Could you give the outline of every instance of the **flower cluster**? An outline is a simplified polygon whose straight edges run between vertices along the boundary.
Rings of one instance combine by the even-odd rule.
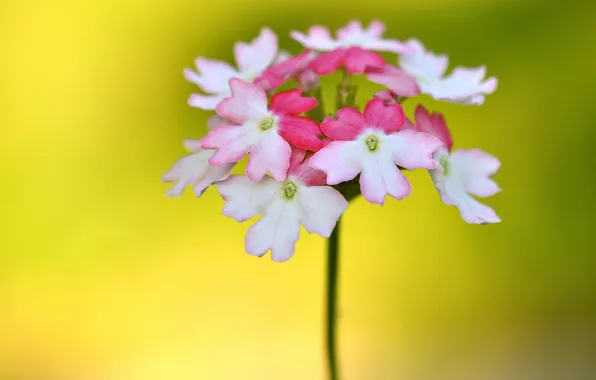
[[[411,186],[401,170],[427,169],[443,202],[457,207],[466,222],[481,224],[500,222],[495,212],[472,197],[487,197],[501,191],[491,178],[501,165],[497,159],[480,150],[452,149],[453,141],[442,114],[428,112],[422,105],[418,106],[412,121],[407,119],[401,105],[405,99],[424,93],[438,100],[471,105],[483,104],[485,95],[496,91],[496,78],[485,79],[485,68],[456,68],[447,76],[448,57],[430,52],[417,40],[400,41],[382,38],[386,27],[376,20],[365,28],[357,21],[352,21],[333,36],[326,27],[314,26],[305,33],[294,31],[290,35],[306,49],[293,57],[279,50],[277,36],[269,28],[263,28],[258,37],[249,43],[239,42],[233,47],[237,68],[227,63],[200,57],[195,60],[196,70],[186,69],[184,73],[187,80],[197,85],[204,93],[190,95],[189,105],[217,113],[209,119],[207,135],[199,140],[185,140],[184,145],[192,153],[178,160],[162,179],[173,184],[166,195],[179,196],[190,185],[198,197],[211,185],[215,185],[225,201],[223,214],[243,223],[258,215],[263,215],[248,231],[245,241],[247,253],[261,257],[271,250],[272,260],[282,262],[292,257],[302,226],[310,233],[329,238],[350,199],[360,194],[370,203],[383,205],[387,195],[400,201],[410,194]],[[337,109],[334,117],[324,115],[318,77],[341,71],[344,77],[337,89]],[[372,96],[361,111],[354,106],[356,87],[349,82],[352,75],[361,75],[388,88]],[[244,175],[231,175],[232,168],[247,155],[248,159]],[[397,66],[388,63],[378,52],[398,54]],[[295,89],[280,92],[279,87],[293,81]]]

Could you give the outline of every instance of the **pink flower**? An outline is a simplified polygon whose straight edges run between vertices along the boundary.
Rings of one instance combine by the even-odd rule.
[[[365,30],[359,21],[353,21],[337,31],[335,40],[327,28],[319,25],[311,27],[306,35],[295,30],[290,34],[293,38],[307,48],[328,53],[319,56],[312,62],[311,67],[320,75],[329,74],[344,66],[349,73],[362,74],[368,68],[382,68],[385,64],[383,57],[372,51],[382,51],[398,53],[408,52],[409,48],[397,40],[389,40],[381,39],[386,27],[379,21],[373,21]]]
[[[233,77],[230,81],[232,96],[223,100],[216,108],[217,114],[234,124],[232,125],[221,125],[211,131],[201,142],[202,149],[217,149],[216,153],[208,160],[211,165],[219,167],[241,160],[246,154],[250,153],[246,173],[251,181],[260,181],[268,171],[277,181],[282,181],[286,178],[291,152],[290,143],[299,148],[314,151],[319,150],[323,144],[318,137],[321,133],[318,124],[314,121],[305,117],[296,116],[317,106],[317,99],[302,97],[300,90],[281,92],[272,97],[270,108],[267,103],[267,96],[264,89]]]
[[[500,164],[498,159],[478,149],[469,150],[459,149],[451,153],[452,143],[451,136],[442,115],[435,113],[429,115],[428,111],[422,106],[418,106],[415,112],[416,125],[419,130],[433,135],[442,140],[444,146],[435,153],[436,169],[429,171],[434,183],[444,203],[455,206],[459,209],[462,218],[468,223],[484,224],[489,223],[496,223],[501,221],[493,209],[480,203],[469,194],[479,197],[492,196],[500,191],[499,186],[489,178],[498,171]]]
[[[282,56],[280,53],[280,58],[277,63],[265,71],[261,77],[254,81],[255,84],[259,84],[268,80],[270,84],[269,88],[274,89],[285,83],[288,79],[293,78],[299,83],[302,90],[307,91],[312,89],[318,86],[318,77],[309,66],[316,55],[312,50],[308,50],[293,57],[286,53]]]
[[[370,202],[382,205],[387,194],[400,201],[410,194],[411,188],[407,178],[399,171],[396,164],[408,169],[425,168],[434,170],[435,164],[431,155],[442,145],[438,139],[426,133],[411,131],[400,131],[405,119],[402,107],[398,104],[385,105],[383,100],[377,98],[370,101],[366,106],[363,114],[352,108],[343,108],[337,112],[337,120],[327,120],[322,123],[321,128],[325,135],[334,140],[313,156],[310,161],[312,167],[327,173],[327,184],[333,185],[353,179],[360,173],[360,186],[364,198]]]
[[[184,76],[188,81],[197,85],[208,95],[192,94],[188,101],[189,105],[207,110],[214,110],[219,102],[230,95],[229,79],[238,78],[251,82],[261,76],[265,69],[274,63],[278,54],[278,39],[274,32],[267,28],[262,28],[258,37],[250,43],[237,42],[234,47],[235,60],[238,66],[238,70],[225,62],[217,61],[201,57],[197,58],[195,62],[198,72],[188,69],[184,69]]]
[[[348,208],[348,203],[338,191],[329,186],[325,186],[325,175],[311,168],[304,160],[304,151],[294,150],[287,179],[281,183],[266,175],[259,182],[254,182],[243,176],[232,175],[226,180],[217,184],[220,195],[226,200],[223,213],[239,222],[244,222],[260,214],[264,215],[248,230],[245,240],[246,252],[262,258],[270,249],[272,260],[282,262],[289,260],[294,254],[296,242],[299,238],[301,224],[310,233],[315,233],[324,237],[330,236],[340,216]]]
[[[418,40],[412,39],[406,42],[413,52],[400,55],[399,62],[402,71],[386,72],[381,75],[368,76],[370,80],[385,85],[391,90],[399,94],[403,87],[408,87],[406,78],[403,74],[404,72],[416,79],[421,92],[429,95],[438,100],[464,104],[482,104],[484,100],[484,95],[493,93],[497,86],[497,79],[493,77],[484,80],[487,69],[483,66],[474,69],[468,68],[456,67],[449,76],[444,76],[448,65],[448,58],[444,55],[436,55],[426,50]]]

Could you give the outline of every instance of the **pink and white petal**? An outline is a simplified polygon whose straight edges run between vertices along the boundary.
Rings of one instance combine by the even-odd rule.
[[[230,80],[232,96],[225,99],[217,105],[216,110],[217,114],[223,118],[237,124],[241,124],[249,120],[253,120],[260,119],[267,115],[268,109],[267,96],[264,90],[260,87],[236,78]]]
[[[500,166],[500,161],[491,155],[478,149],[468,150],[458,149],[450,157],[450,175],[458,177],[465,191],[474,195],[481,197],[486,197],[491,196],[501,191],[497,184],[489,178],[497,172]]]
[[[442,114],[438,113],[434,113],[430,114],[424,106],[418,105],[415,111],[415,118],[417,127],[419,131],[427,133],[440,139],[441,141],[448,151],[450,151],[453,145],[452,137]]]
[[[406,118],[400,130],[401,131],[411,130],[414,131],[418,131],[417,127],[407,118]]]
[[[229,125],[229,122],[218,115],[217,114],[212,116],[208,118],[207,124],[208,130],[212,130],[221,125]]]
[[[412,190],[409,182],[392,161],[390,157],[380,155],[372,154],[367,156],[363,163],[363,169],[360,178],[361,191],[363,196],[368,202],[376,204],[383,205],[385,197],[388,194],[394,198],[400,200],[408,196]]]
[[[405,117],[402,106],[399,104],[391,104],[387,105],[381,98],[374,98],[365,105],[364,115],[367,125],[372,126],[388,134],[398,131],[405,121]]]
[[[358,20],[351,21],[342,28],[338,29],[336,33],[338,39],[342,40],[346,40],[351,38],[360,36],[364,34],[364,30],[360,21]]]
[[[274,73],[283,77],[293,75],[298,71],[303,70],[307,68],[310,62],[314,57],[312,50],[307,50],[293,57],[289,57],[286,60],[282,61],[271,68]]]
[[[291,174],[298,172],[300,168],[303,164],[305,160],[306,156],[306,151],[302,149],[296,148],[295,146],[291,146],[292,152],[292,153],[289,160],[289,164],[288,175]]]
[[[278,198],[281,184],[269,177],[264,177],[261,181],[257,182],[250,181],[246,176],[233,175],[225,180],[215,183],[220,195],[226,202],[222,214],[234,219],[239,222],[244,222],[259,214],[264,213],[269,204]]]
[[[296,31],[291,31],[291,37],[305,47],[309,49],[324,51],[329,51],[334,49],[337,47],[337,43],[331,36],[329,30],[325,27],[318,25],[311,27],[306,34]]]
[[[289,172],[294,176],[301,182],[307,186],[321,186],[327,184],[327,177],[325,173],[321,171],[313,169],[309,162],[311,157],[309,157],[299,165],[293,168],[291,168]]]
[[[344,65],[347,71],[353,74],[363,74],[368,69],[382,69],[385,64],[383,57],[376,53],[359,47],[351,47],[346,50],[344,62]]]
[[[300,220],[301,223],[309,233],[315,233],[325,238],[329,238],[341,215],[345,212],[348,207],[348,202],[339,191],[329,186],[314,186],[312,187],[303,187],[299,188]]]
[[[365,128],[365,118],[356,108],[346,107],[337,111],[337,120],[330,118],[326,118],[321,125],[321,129],[325,136],[337,141],[351,141],[356,139],[362,132]]]
[[[192,94],[188,100],[188,105],[205,110],[215,110],[218,105],[223,101],[226,95],[208,95]]]
[[[299,212],[296,202],[288,202],[278,199],[269,205],[263,217],[252,226],[249,229],[245,238],[245,247],[248,254],[261,257],[271,250],[271,256],[273,261],[282,262],[289,260],[293,255],[295,250],[295,244],[299,238],[300,233]]]
[[[373,20],[368,26],[365,30],[365,33],[371,37],[375,38],[376,39],[381,39],[384,33],[386,28],[384,24],[384,23],[379,20]]]
[[[191,70],[187,68],[184,72],[185,77],[188,81],[196,84],[206,92],[215,93],[229,92],[229,80],[234,77],[238,77],[239,75],[238,71],[226,62],[213,60],[201,57],[199,57],[194,61],[199,73],[195,73]]]
[[[234,47],[234,55],[239,68],[242,73],[259,74],[273,63],[277,57],[278,53],[278,39],[276,35],[271,29],[265,27],[261,29],[259,36],[249,43],[237,42]]]
[[[353,179],[362,171],[362,161],[364,154],[361,143],[356,141],[334,141],[313,155],[309,161],[309,163],[314,169],[319,170],[327,174],[327,184],[333,185]]]
[[[391,152],[392,157],[395,163],[402,167],[412,170],[417,168],[434,169],[436,165],[433,159],[433,155],[442,145],[441,141],[435,137],[429,134],[421,132],[417,132],[412,130],[405,130],[386,136],[385,141]]]
[[[290,159],[292,152],[290,145],[282,137],[275,133],[271,132],[262,135],[258,143],[254,144],[251,150],[246,169],[246,173],[249,179],[253,181],[260,181],[269,172],[275,180],[282,181],[286,178],[290,163]]]
[[[311,110],[316,107],[318,103],[316,99],[311,97],[303,97],[300,89],[295,89],[293,90],[279,92],[272,97],[270,106],[270,110],[277,114],[283,114],[298,115]]]
[[[323,146],[323,144],[319,138],[321,131],[317,123],[309,118],[296,116],[285,115],[280,118],[278,125],[278,133],[283,139],[301,149],[315,152],[320,150]]]
[[[261,75],[254,80],[252,83],[260,87],[267,92],[271,92],[284,84],[288,78],[279,75],[269,70],[265,70],[262,75]]]
[[[344,64],[344,60],[346,56],[346,49],[336,49],[326,53],[324,53],[314,58],[310,64],[310,68],[319,75],[327,75],[332,73],[338,70]]]
[[[291,58],[292,56],[289,52],[280,49],[274,63],[274,65],[277,65]]]
[[[201,179],[205,174],[209,167],[208,160],[214,152],[212,151],[201,151],[198,153],[188,155],[177,160],[173,166],[166,173],[162,175],[162,181],[167,182],[175,182],[173,186],[165,194],[170,197],[176,197],[181,196],[187,186],[191,186]]]
[[[202,151],[201,142],[201,140],[188,139],[184,139],[183,142],[183,146],[189,151],[194,153],[198,153]]]
[[[195,183],[193,187],[193,191],[197,197],[201,197],[205,190],[210,186],[219,182],[227,179],[230,175],[231,171],[237,163],[230,163],[230,164],[220,167],[209,166],[204,176],[200,180]]]
[[[497,223],[502,221],[491,207],[482,204],[465,192],[460,183],[447,179],[444,184],[446,196],[442,200],[447,204],[455,205],[459,210],[462,217],[467,223],[474,224],[478,224]]]
[[[409,97],[417,95],[421,92],[416,79],[405,72],[391,65],[385,65],[382,69],[370,71],[367,75],[368,80],[385,86],[397,95],[402,96]]]
[[[213,155],[209,161],[211,165],[219,167],[223,166],[229,163],[236,162],[242,159],[251,149],[258,140],[259,136],[257,130],[250,126],[225,125],[221,125],[208,133],[201,141],[201,147],[204,149],[217,149],[217,152]]]
[[[399,65],[402,69],[411,74],[421,74],[422,76],[441,77],[446,71],[448,64],[448,57],[444,55],[435,55],[434,53],[427,51],[423,45],[417,40],[411,39],[406,42],[407,47],[413,50],[415,53],[401,54],[399,58]]]
[[[384,40],[378,39],[371,39],[362,44],[362,48],[363,47],[370,50],[388,52],[399,54],[411,54],[415,52],[411,47],[404,43],[394,39],[388,39]]]

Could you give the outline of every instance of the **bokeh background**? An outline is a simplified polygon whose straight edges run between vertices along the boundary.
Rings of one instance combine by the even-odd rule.
[[[594,54],[596,3],[586,1],[460,0],[275,1],[253,0],[186,1],[128,0],[81,1],[3,0],[0,6],[0,169],[0,380],[48,380],[325,379],[323,344],[325,241],[303,233],[294,259],[282,265],[245,255],[242,236],[248,228],[220,215],[223,202],[212,188],[199,201],[189,192],[179,199],[166,199],[160,177],[184,151],[180,140],[205,134],[207,113],[185,105],[194,87],[183,80],[182,71],[199,55],[231,61],[234,41],[253,39],[264,24],[277,31],[286,50],[297,53],[300,47],[288,38],[289,31],[322,22],[335,29],[353,18],[385,20],[391,36],[402,39],[415,35],[435,51],[448,53],[454,64],[473,66],[484,64],[499,78],[499,90],[480,108],[433,102],[426,98],[408,100],[405,108],[410,115],[418,100],[445,114],[458,147],[479,147],[501,158],[502,168],[496,179],[505,191],[487,200],[499,213],[504,223],[488,226],[465,225],[454,208],[442,205],[426,172],[410,172],[415,191],[405,202],[389,201],[383,209],[359,199],[352,203],[343,221],[339,323],[341,368],[345,379],[468,380],[588,380],[596,375],[596,278],[593,167],[596,119]],[[362,83],[360,103],[378,87]]]

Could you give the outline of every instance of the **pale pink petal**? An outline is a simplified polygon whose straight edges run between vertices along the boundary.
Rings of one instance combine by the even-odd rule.
[[[247,253],[259,257],[263,257],[270,249],[272,253],[271,256],[273,261],[282,262],[289,260],[293,256],[295,249],[295,244],[299,238],[300,230],[299,215],[299,211],[295,202],[288,202],[278,199],[270,204],[265,212],[264,216],[256,223],[250,227],[245,238],[245,246]]]
[[[310,28],[308,31],[307,35],[297,31],[291,31],[291,37],[305,47],[309,49],[324,51],[329,51],[334,49],[337,47],[337,43],[331,36],[329,30],[325,27],[317,25]]]
[[[266,115],[268,110],[267,97],[265,92],[262,88],[233,77],[230,81],[232,96],[225,99],[217,105],[216,111],[219,116],[234,123],[241,124],[249,120],[259,119]]]
[[[253,83],[261,88],[267,92],[271,92],[273,91],[285,83],[288,78],[280,76],[279,75],[269,70],[265,70],[262,75],[261,75],[254,80]]]
[[[308,118],[304,117],[285,115],[280,118],[278,125],[278,133],[288,142],[301,149],[313,151],[318,151],[324,146],[319,137],[321,134],[320,128],[316,122]]]
[[[376,39],[381,39],[384,33],[386,28],[384,24],[384,23],[379,20],[373,20],[365,31],[365,33],[372,37]]]
[[[444,185],[445,198],[443,196],[443,201],[447,204],[456,206],[459,210],[462,217],[467,223],[476,224],[497,223],[501,222],[501,220],[492,208],[482,204],[467,194],[459,182],[453,181],[446,179]]]
[[[327,174],[327,183],[333,185],[353,179],[362,171],[362,158],[364,154],[361,143],[356,141],[334,141],[313,155],[309,161],[309,163],[314,169],[322,171]]]
[[[238,66],[243,73],[255,74],[259,74],[274,62],[278,53],[278,40],[276,34],[270,29],[265,27],[261,29],[259,36],[248,44],[241,42],[237,42],[234,47],[234,53]]]
[[[317,106],[317,99],[310,97],[302,97],[301,90],[297,89],[277,93],[271,98],[270,110],[277,114],[283,114],[298,115],[309,111]]]
[[[400,130],[403,131],[407,130],[418,131],[416,126],[407,118],[406,118],[403,125]]]
[[[300,206],[300,222],[309,233],[315,233],[323,237],[329,238],[335,226],[341,215],[348,208],[348,203],[344,197],[336,190],[329,186],[314,186],[312,187],[301,187],[298,199]]]
[[[343,40],[348,39],[353,36],[357,36],[363,34],[364,32],[361,22],[358,20],[353,20],[346,25],[342,28],[338,29],[336,33],[338,39]]]
[[[290,169],[289,173],[299,179],[299,181],[308,186],[319,186],[327,184],[326,174],[322,171],[316,170],[311,166],[309,162],[311,157],[307,157],[301,164]]]
[[[195,60],[195,64],[199,72],[197,73],[190,69],[184,69],[184,77],[190,82],[198,85],[203,91],[216,94],[228,92],[229,82],[230,78],[238,77],[240,73],[230,65],[225,62],[212,60],[206,58],[200,57]]]
[[[399,66],[404,70],[410,74],[433,78],[441,77],[446,71],[448,64],[448,58],[444,55],[436,55],[432,52],[428,52],[419,40],[411,39],[406,41],[406,45],[413,53],[401,54],[399,58]]]
[[[497,172],[500,166],[499,160],[485,152],[477,149],[468,150],[458,149],[450,156],[449,163],[449,167],[450,175],[457,176],[461,182],[463,187],[466,192],[480,197],[489,197],[501,191],[496,183],[489,178]]]
[[[346,50],[344,61],[344,65],[347,71],[353,74],[362,74],[368,69],[381,69],[385,64],[383,57],[376,53],[359,47],[351,47]]]
[[[344,60],[346,56],[346,49],[335,49],[333,51],[319,55],[318,57],[314,58],[309,67],[319,75],[327,75],[332,73],[338,70],[344,64]]]
[[[392,159],[388,156],[373,154],[367,156],[363,163],[363,169],[360,178],[361,191],[363,196],[368,202],[376,204],[383,205],[385,196],[389,195],[398,200],[402,200],[410,194],[411,190],[411,186],[409,182],[392,161]]]
[[[217,149],[217,152],[210,158],[209,163],[214,166],[223,166],[229,163],[236,162],[242,159],[259,139],[258,131],[253,128],[233,125],[228,126],[221,125],[208,133],[201,141],[201,147],[204,149]]]
[[[226,95],[216,95],[208,96],[196,94],[192,94],[188,100],[188,104],[193,107],[199,108],[205,110],[215,110],[219,103],[223,101]]]
[[[337,110],[337,120],[330,118],[326,118],[321,125],[321,129],[325,136],[337,141],[351,141],[356,139],[361,134],[365,127],[365,120],[363,115],[357,110],[353,108],[348,107]]]
[[[386,105],[382,99],[378,98],[373,98],[373,100],[369,101],[365,107],[364,114],[366,124],[382,131],[388,134],[398,131],[403,124],[405,119],[405,117],[402,106],[398,104],[394,104]]]
[[[405,130],[386,136],[387,147],[391,152],[394,162],[400,166],[412,170],[417,168],[434,169],[436,164],[433,159],[433,155],[442,145],[441,141],[435,137],[426,133],[420,132],[416,132],[412,130]]]
[[[374,94],[374,97],[383,100],[384,104],[386,105],[395,104],[397,103],[397,99],[396,99],[398,95],[388,90],[383,90],[385,91],[381,91]]]
[[[391,65],[385,65],[381,70],[371,70],[367,75],[367,79],[371,81],[385,86],[397,95],[407,97],[418,95],[420,92],[418,85],[417,80],[403,71]]]
[[[226,120],[217,115],[214,115],[209,118],[207,122],[208,130],[212,130],[221,125],[229,125],[229,122]]]
[[[415,115],[416,125],[419,131],[427,133],[439,138],[448,151],[450,151],[453,145],[452,137],[442,114],[436,113],[429,114],[425,107],[419,104],[415,111]]]
[[[238,222],[244,222],[259,214],[264,212],[268,205],[276,199],[281,188],[281,184],[270,177],[264,177],[261,181],[257,182],[250,181],[247,177],[238,175],[233,175],[224,181],[216,183],[216,186],[220,195],[226,202],[223,209],[223,215],[233,218]]]
[[[201,140],[188,139],[184,139],[183,142],[183,146],[189,151],[195,153],[201,152],[203,150],[201,146]]]
[[[269,172],[276,181],[283,181],[286,177],[290,162],[290,157],[292,153],[291,147],[282,137],[275,133],[271,132],[261,136],[260,141],[254,145],[251,150],[246,169],[246,173],[249,179],[253,181],[259,181]]]
[[[310,91],[318,87],[320,82],[319,77],[314,71],[310,69],[306,69],[297,75],[296,79],[300,85],[300,88],[305,91]]]
[[[278,75],[283,77],[288,76],[294,75],[297,71],[303,70],[307,68],[310,62],[314,57],[312,50],[307,50],[293,57],[289,57],[285,60],[277,64],[270,69],[271,70]]]

